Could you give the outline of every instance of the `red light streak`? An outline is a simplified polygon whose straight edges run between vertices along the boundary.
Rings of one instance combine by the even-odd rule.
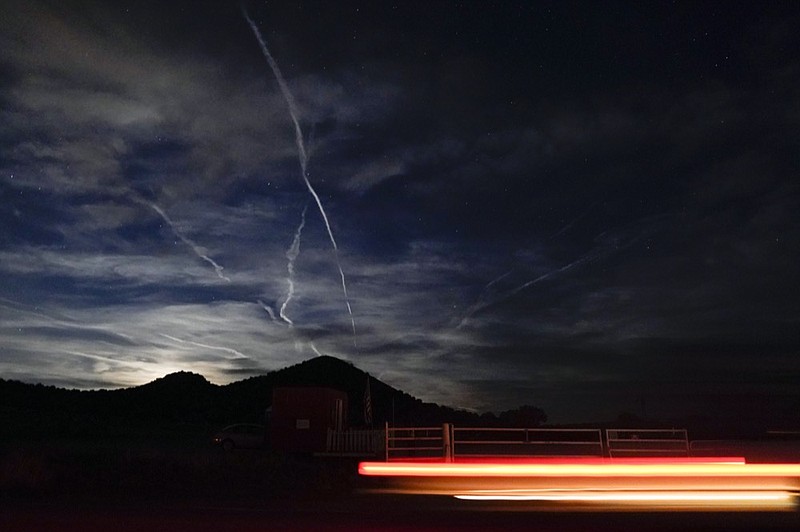
[[[685,462],[669,461],[665,462],[631,463],[604,462],[596,463],[544,463],[436,463],[364,462],[359,465],[359,474],[367,476],[440,477],[687,477],[800,477],[800,464],[749,464],[742,462]]]

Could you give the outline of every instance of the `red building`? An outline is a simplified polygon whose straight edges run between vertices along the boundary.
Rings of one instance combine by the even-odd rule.
[[[341,431],[345,429],[348,398],[346,393],[335,389],[318,387],[280,387],[274,389],[270,425],[270,438],[273,449],[290,452],[325,452],[328,430]]]

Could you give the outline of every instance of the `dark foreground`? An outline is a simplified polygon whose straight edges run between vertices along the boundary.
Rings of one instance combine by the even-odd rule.
[[[490,508],[454,503],[459,501],[423,498],[404,498],[396,496],[350,496],[339,500],[313,501],[274,501],[270,504],[251,506],[192,504],[167,505],[75,506],[41,503],[3,507],[0,528],[5,531],[61,530],[66,531],[190,531],[346,530],[428,531],[441,530],[533,530],[542,532],[635,530],[640,531],[707,531],[750,530],[779,531],[800,530],[800,520],[797,513],[736,513],[670,512],[648,513],[573,512],[510,505]]]
[[[522,502],[494,503],[458,500],[443,496],[378,494],[365,491],[366,481],[357,475],[357,461],[278,455],[264,451],[235,451],[227,454],[199,440],[195,446],[182,442],[154,444],[150,441],[51,441],[17,442],[0,445],[0,531],[153,531],[380,530],[397,531],[458,530],[615,531],[628,530],[645,531],[800,530],[800,512],[635,512],[575,511],[562,507]]]

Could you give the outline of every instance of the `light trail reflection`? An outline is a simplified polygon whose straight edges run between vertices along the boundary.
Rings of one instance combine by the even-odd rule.
[[[548,504],[584,505],[590,508],[615,509],[654,509],[768,511],[791,510],[795,508],[800,487],[800,464],[751,464],[738,457],[727,458],[615,459],[547,459],[507,461],[503,460],[453,463],[387,462],[364,462],[359,465],[359,472],[363,477],[380,477],[380,485],[371,491],[385,493],[448,495],[468,501],[531,501]]]

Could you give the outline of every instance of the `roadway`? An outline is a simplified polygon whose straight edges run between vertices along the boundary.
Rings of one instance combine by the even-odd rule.
[[[590,511],[537,503],[463,501],[441,496],[414,496],[356,493],[336,497],[289,499],[255,502],[239,505],[229,502],[215,505],[213,501],[186,501],[161,504],[157,501],[140,501],[128,504],[52,503],[45,500],[13,502],[5,501],[0,504],[0,529],[5,532],[50,530],[91,532],[96,531],[218,531],[314,530],[327,531],[382,530],[386,531],[533,530],[538,532],[599,531],[740,531],[800,531],[800,511],[780,512],[693,512]]]

